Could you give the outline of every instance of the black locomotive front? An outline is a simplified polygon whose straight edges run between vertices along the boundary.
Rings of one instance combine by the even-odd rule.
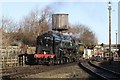
[[[75,46],[75,41],[71,38],[73,37],[66,35],[68,36],[58,33],[48,32],[42,35],[37,37],[37,42],[36,51],[34,55],[35,59],[38,64],[60,64],[74,61],[75,59],[75,54],[76,56],[75,51],[76,51]]]

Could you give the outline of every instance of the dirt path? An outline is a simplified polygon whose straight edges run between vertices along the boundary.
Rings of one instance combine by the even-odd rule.
[[[37,74],[27,76],[24,78],[87,78],[87,79],[91,77],[90,75],[85,72],[81,69],[80,68],[77,64],[73,66],[71,66],[67,67],[69,66],[61,68],[54,70],[52,70],[50,71]]]

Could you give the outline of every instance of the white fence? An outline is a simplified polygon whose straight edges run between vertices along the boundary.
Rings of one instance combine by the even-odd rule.
[[[22,51],[20,47],[16,46],[2,46],[0,47],[0,51],[1,55],[0,53],[1,56],[6,56],[7,57],[19,55],[21,52]]]
[[[0,62],[1,68],[16,67],[19,66],[19,60],[17,56],[15,57],[8,57],[10,58],[5,57],[1,57],[0,60],[1,64]]]
[[[31,54],[35,53],[35,47],[30,47],[24,48],[26,47],[13,46],[0,46],[0,54],[1,52],[0,56],[5,56],[9,57],[14,56],[21,54],[24,54],[25,52],[29,54]]]
[[[25,50],[26,49],[16,46],[3,46],[1,47],[0,45],[0,68],[4,68],[13,67],[24,66],[24,58],[22,57],[18,57],[18,55],[26,53],[25,52],[25,51],[29,54],[33,54],[35,51],[35,47],[29,47]]]

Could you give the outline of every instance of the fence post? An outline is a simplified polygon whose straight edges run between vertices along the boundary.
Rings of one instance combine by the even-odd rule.
[[[20,55],[18,58],[19,65],[20,67]]]
[[[21,56],[19,56],[19,66],[22,66],[23,64],[23,60]]]
[[[20,66],[19,56],[18,55],[17,62],[18,60],[18,65],[16,66]]]
[[[5,63],[6,66],[4,67],[9,67],[8,62],[9,60],[7,55],[5,62],[6,64]]]
[[[2,68],[6,67],[4,66],[5,62],[4,59],[4,55],[2,58]]]
[[[10,67],[13,67],[13,61],[12,63],[13,59],[12,61],[13,58],[11,56],[10,61]]]
[[[23,61],[21,60],[23,60],[21,56],[20,59],[20,66],[24,65],[22,63]]]
[[[15,56],[15,68],[17,65],[17,56]]]
[[[25,66],[25,56],[23,54],[23,66]]]
[[[0,70],[2,67],[2,57],[0,57]]]

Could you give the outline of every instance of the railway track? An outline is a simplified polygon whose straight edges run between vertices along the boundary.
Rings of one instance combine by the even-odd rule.
[[[31,65],[33,66],[21,67],[11,68],[7,69],[3,69],[2,72],[2,79],[5,80],[16,80],[21,79],[21,78],[32,74],[36,74],[48,71],[53,70],[64,67],[69,66],[75,65],[77,63],[68,63],[70,64],[65,64],[52,66],[40,65],[33,65],[35,66]]]
[[[88,62],[83,62],[79,63],[80,68],[81,67],[86,71],[93,76],[94,74],[95,78],[102,80],[120,80],[120,74],[109,70],[105,69],[101,67],[97,66],[90,61],[86,61]]]

